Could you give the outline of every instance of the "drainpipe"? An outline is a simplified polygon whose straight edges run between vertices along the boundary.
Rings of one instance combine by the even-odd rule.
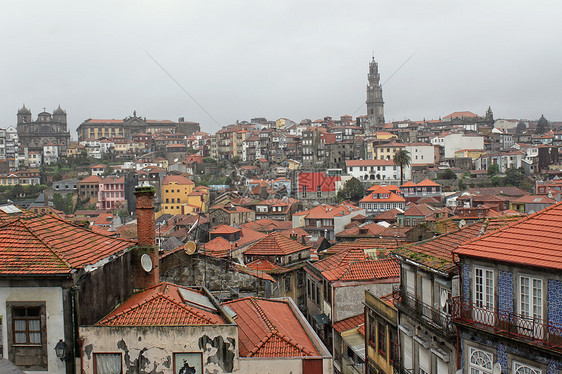
[[[459,263],[455,261],[455,258],[454,253],[451,252],[452,258],[453,263],[457,266],[459,275],[459,295],[463,294],[462,293],[462,282],[464,281],[462,276],[461,275],[461,268]],[[458,326],[454,326],[456,327],[457,343],[457,370],[461,369],[460,360],[460,340]],[[461,297],[460,295],[459,298]]]

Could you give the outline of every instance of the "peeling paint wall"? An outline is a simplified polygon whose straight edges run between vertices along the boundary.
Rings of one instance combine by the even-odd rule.
[[[238,347],[238,336],[237,325],[221,325],[217,326],[148,327],[80,327],[80,335],[84,340],[82,357],[83,374],[94,374],[94,353],[120,353],[122,357],[123,374],[168,374],[173,372],[174,353],[198,352],[202,353],[203,372],[210,374],[235,373],[239,372]]]

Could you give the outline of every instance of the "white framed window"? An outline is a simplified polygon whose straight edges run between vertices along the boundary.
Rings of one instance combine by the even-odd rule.
[[[516,361],[512,361],[512,373],[515,374],[542,374],[542,370],[538,368]]]
[[[519,321],[519,333],[529,336],[541,339],[544,334],[544,329],[542,324],[543,318],[543,279],[522,275],[519,278],[519,312],[522,318]]]
[[[416,297],[415,286],[415,274],[414,272],[410,270],[406,270],[405,274],[406,276],[406,292],[410,295],[415,298]]]
[[[475,287],[474,288],[474,302],[477,307],[486,308],[493,308],[495,304],[494,301],[494,272],[493,270],[480,267],[475,267],[474,272]]]
[[[469,356],[468,358],[469,374],[491,374],[493,367],[493,354],[482,350],[470,347],[468,352]]]

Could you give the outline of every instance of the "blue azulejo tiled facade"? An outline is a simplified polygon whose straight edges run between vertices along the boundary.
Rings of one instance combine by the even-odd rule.
[[[548,270],[482,260],[465,256],[460,259],[461,277],[461,295],[453,303],[453,320],[460,332],[460,362],[464,373],[491,374],[495,364],[499,362],[503,373],[518,374],[559,374],[562,369],[562,272]]]

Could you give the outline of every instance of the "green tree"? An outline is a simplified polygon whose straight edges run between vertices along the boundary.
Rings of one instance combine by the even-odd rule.
[[[357,178],[352,178],[345,183],[343,188],[337,193],[336,198],[338,201],[349,200],[356,202],[360,200],[364,197],[365,190],[363,185]]]
[[[402,149],[397,151],[394,155],[393,160],[396,165],[400,165],[401,186],[403,184],[404,172],[404,167],[405,167],[409,166],[411,162],[411,158],[409,153],[406,149]]]
[[[453,180],[457,179],[457,175],[450,169],[448,169],[439,175],[439,179],[452,180]]]
[[[459,182],[458,186],[460,191],[462,191],[466,190],[467,186],[465,182],[464,183],[464,179],[460,179],[462,180],[459,180]]]
[[[492,177],[498,174],[499,172],[499,167],[497,164],[493,164],[489,166],[487,170],[487,175],[491,177]]]
[[[523,168],[509,168],[506,172],[505,183],[506,185],[519,187],[522,183],[525,177]]]
[[[231,158],[230,161],[231,164],[236,165],[241,161],[241,158],[239,156],[235,156]]]
[[[201,160],[205,163],[215,163],[217,162],[214,158],[210,157],[205,157]]]

